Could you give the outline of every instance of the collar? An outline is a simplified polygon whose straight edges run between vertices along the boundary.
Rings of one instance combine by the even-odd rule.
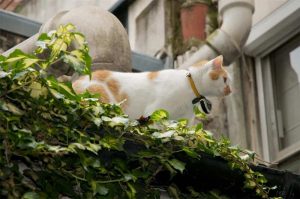
[[[201,95],[197,89],[191,74],[190,72],[187,72],[186,76],[188,79],[191,87],[196,97],[192,100],[192,104],[195,104],[199,102],[202,109],[206,114],[210,113],[212,106],[209,100],[205,98],[205,97]]]
[[[191,74],[190,72],[187,72],[186,76],[188,79],[191,87],[196,97],[201,97],[201,96],[196,87]]]

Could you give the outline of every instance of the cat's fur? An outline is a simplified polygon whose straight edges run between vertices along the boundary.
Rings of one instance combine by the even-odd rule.
[[[100,93],[102,102],[117,103],[126,100],[122,105],[123,111],[133,119],[137,119],[143,116],[148,116],[154,111],[158,109],[164,109],[168,111],[171,119],[188,118],[193,118],[193,107],[192,100],[196,97],[187,78],[187,73],[190,72],[200,94],[206,97],[213,96],[219,97],[227,95],[231,92],[228,83],[228,74],[222,65],[223,60],[222,56],[220,56],[204,64],[199,63],[192,66],[187,70],[165,70],[154,72],[131,73],[115,72],[104,70],[99,70],[92,73],[91,81],[88,76],[83,76],[73,82],[73,88],[77,93],[81,93],[87,90],[92,93]]]

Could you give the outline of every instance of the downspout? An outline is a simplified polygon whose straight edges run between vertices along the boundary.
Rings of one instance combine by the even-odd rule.
[[[201,60],[208,60],[213,58],[218,55],[222,54],[224,58],[225,65],[229,64],[234,60],[242,53],[242,49],[247,39],[251,29],[252,23],[252,15],[254,11],[254,4],[253,0],[219,0],[218,4],[219,12],[220,16],[222,20],[222,24],[220,28],[215,31],[206,39],[205,44],[201,46],[196,52],[179,67],[181,69],[187,68],[189,66]]]

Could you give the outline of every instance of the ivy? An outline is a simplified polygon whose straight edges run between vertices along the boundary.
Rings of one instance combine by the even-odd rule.
[[[183,152],[188,157],[196,160],[200,158],[199,153],[203,152],[224,158],[233,169],[238,169],[244,173],[244,182],[245,188],[253,189],[257,195],[267,199],[270,188],[266,186],[266,178],[261,174],[252,170],[248,162],[254,159],[254,153],[231,146],[228,139],[216,140],[209,132],[204,130],[202,123],[189,128],[187,120],[172,121],[168,119],[168,113],[163,110],[157,110],[148,118],[142,118],[138,120],[129,120],[127,115],[123,113],[119,105],[102,103],[98,101],[99,96],[88,93],[76,94],[69,83],[58,82],[53,76],[47,75],[47,69],[59,61],[67,63],[76,71],[82,74],[91,75],[91,59],[88,52],[88,47],[83,35],[77,32],[73,25],[69,24],[49,33],[41,34],[34,54],[26,54],[19,50],[15,51],[7,57],[0,56],[0,196],[6,198],[21,198],[25,199],[44,198],[150,198],[158,198],[161,190],[153,185],[159,172],[167,172],[172,176],[186,172],[186,163],[182,160],[178,159],[176,154]],[[173,184],[168,189],[170,195],[177,197],[184,195]],[[188,198],[200,198],[204,195],[195,191],[191,186]],[[68,48],[72,44],[76,46],[75,51]],[[214,191],[208,195],[217,197]]]

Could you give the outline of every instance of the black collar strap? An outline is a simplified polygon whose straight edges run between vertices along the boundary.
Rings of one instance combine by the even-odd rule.
[[[197,89],[193,80],[190,72],[188,72],[187,75],[186,75],[189,81],[191,87],[193,91],[196,96],[197,97],[192,100],[192,104],[195,104],[199,102],[202,109],[206,114],[209,114],[212,108],[212,105],[208,99],[207,99],[199,93]]]

